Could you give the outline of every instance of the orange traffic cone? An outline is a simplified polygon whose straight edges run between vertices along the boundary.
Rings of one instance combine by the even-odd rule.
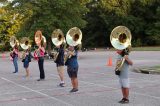
[[[112,59],[113,58],[109,57],[107,66],[112,66]]]
[[[5,59],[5,53],[2,54],[2,59]]]

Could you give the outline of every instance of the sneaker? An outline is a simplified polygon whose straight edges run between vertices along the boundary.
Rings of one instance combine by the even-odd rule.
[[[70,93],[75,92],[79,91],[78,90],[77,88],[73,88],[70,92]]]
[[[59,86],[61,87],[65,87],[65,83],[60,83]]]
[[[119,103],[124,104],[129,103],[129,100],[125,98],[124,98],[120,101],[119,102]]]
[[[15,73],[19,73],[17,72],[12,72]]]
[[[44,79],[39,79],[36,81],[44,81]]]

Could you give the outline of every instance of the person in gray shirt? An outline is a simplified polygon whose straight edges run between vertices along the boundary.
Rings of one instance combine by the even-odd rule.
[[[125,52],[125,48],[124,50],[117,50],[118,55],[117,59],[117,63],[122,60],[123,57],[125,60],[121,68],[120,75],[119,76],[119,80],[122,92],[123,97],[122,100],[119,101],[119,103],[129,103],[129,86],[130,88],[129,81],[129,65],[132,65],[133,63],[129,58],[129,53],[126,54]]]

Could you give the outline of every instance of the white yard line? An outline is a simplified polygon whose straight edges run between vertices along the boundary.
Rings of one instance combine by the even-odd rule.
[[[98,84],[86,81],[79,80],[79,81],[84,83],[98,86],[107,88],[111,88],[115,90],[113,91],[118,91],[120,88],[119,89],[108,86],[100,84]],[[154,96],[149,95],[135,92],[130,92],[138,95],[146,96],[147,97],[154,98],[160,100],[160,97]],[[58,76],[52,74],[53,76],[58,77]],[[118,80],[117,79],[117,81],[118,81]],[[152,81],[151,80],[151,82],[152,82]]]
[[[49,98],[57,101],[62,103],[66,105],[73,106],[73,105],[58,99],[54,97],[48,95],[39,91],[34,90],[30,88],[17,83],[3,77],[1,77],[1,79],[14,84],[17,86],[24,88],[28,90],[39,94],[45,96]]]
[[[20,91],[18,92],[6,93],[0,94],[0,96],[7,95],[15,95],[16,94],[29,93],[34,91]],[[64,89],[64,88],[60,87],[62,88],[57,88],[45,89],[35,90],[40,92],[41,91],[52,91],[62,89]],[[88,85],[86,86],[80,86],[82,89],[82,87],[85,88],[95,86],[93,85]],[[69,87],[65,87],[65,89],[67,88],[73,88],[70,86],[71,87],[67,86]]]
[[[131,93],[139,95],[148,97],[160,100],[160,97],[156,96],[153,96],[145,94],[134,92],[129,92]]]
[[[133,80],[136,79],[136,81],[135,82],[132,81],[132,82],[129,83],[136,83],[137,82],[137,83],[141,83],[141,82],[151,82],[151,83],[156,83],[156,84],[159,84],[159,80],[153,80],[153,81],[150,81],[151,80],[145,79],[144,77],[143,79],[140,79],[140,81],[137,81],[137,79],[136,78],[133,78],[131,77],[129,79],[133,79]],[[107,75],[107,73],[102,73],[102,72],[90,72],[90,73],[95,73],[95,74],[102,74],[102,75]],[[112,81],[115,81],[115,80],[112,80]],[[114,77],[115,75],[113,75]],[[114,74],[114,73],[113,73]],[[106,76],[107,77],[107,76]]]
[[[32,92],[33,91],[19,91],[19,92],[7,93],[0,94],[0,96],[7,95],[12,95],[16,94],[27,93]]]
[[[83,81],[79,81],[82,82],[94,85],[102,87],[110,88],[115,89],[112,91],[117,91],[121,89],[119,89],[107,86],[100,84],[96,84],[91,82]],[[134,92],[132,91],[131,93],[144,96],[157,99],[160,100],[160,97],[156,96],[153,96],[145,94]]]

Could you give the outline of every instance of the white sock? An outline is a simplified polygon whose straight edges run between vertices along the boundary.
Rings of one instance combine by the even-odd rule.
[[[61,81],[61,83],[64,83],[64,81]]]

